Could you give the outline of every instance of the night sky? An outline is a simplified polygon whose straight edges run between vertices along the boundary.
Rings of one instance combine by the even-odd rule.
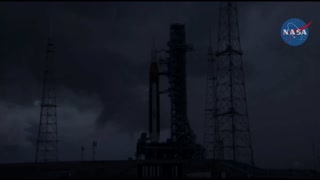
[[[41,93],[45,55],[49,29],[49,12],[52,11],[53,39],[56,49],[54,56],[57,80],[58,124],[60,161],[80,160],[80,146],[85,146],[85,159],[90,160],[92,151],[91,144],[94,139],[98,142],[96,160],[119,160],[134,156],[137,141],[142,131],[147,131],[148,103],[148,78],[152,35],[156,37],[156,45],[158,49],[167,48],[166,43],[169,39],[169,28],[171,23],[186,23],[187,43],[194,45],[194,51],[188,54],[187,65],[188,117],[199,143],[203,143],[203,130],[207,61],[207,50],[212,33],[213,49],[217,50],[218,10],[219,2],[190,2],[180,3],[166,2],[114,3],[108,2],[82,3],[0,3],[0,113],[0,163],[11,162],[33,162],[35,157],[35,145],[39,120]],[[238,2],[239,22],[247,91],[248,107],[256,165],[261,167],[284,168],[312,168],[312,138],[316,144],[316,152],[320,155],[319,137],[320,87],[320,34],[316,31],[320,30],[320,3],[314,2],[303,3],[279,2]],[[309,29],[310,34],[306,43],[298,47],[292,47],[283,43],[280,34],[282,24],[288,19],[296,17],[308,22],[314,20]],[[167,96],[162,96],[161,122],[162,140],[169,136],[169,102]],[[167,85],[165,77],[161,82],[162,89],[166,89]]]

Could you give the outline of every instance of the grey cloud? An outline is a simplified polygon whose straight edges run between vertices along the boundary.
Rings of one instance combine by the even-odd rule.
[[[134,153],[135,142],[141,131],[147,131],[147,96],[149,60],[151,37],[156,36],[158,48],[164,48],[169,38],[169,23],[185,22],[187,30],[187,41],[194,46],[194,51],[189,53],[187,66],[189,120],[198,136],[198,141],[202,143],[204,106],[208,40],[211,28],[214,51],[217,47],[218,3],[203,2],[169,3],[104,3],[51,3],[54,10],[54,41],[56,45],[55,59],[58,83],[59,121],[60,126],[62,159],[75,160],[81,155],[72,154],[80,149],[81,144],[85,144],[89,154],[91,140],[97,138],[99,145],[99,159],[126,158]],[[319,39],[315,29],[319,29],[317,3],[302,3],[283,2],[274,3],[258,2],[250,3],[240,2],[239,7],[239,18],[248,101],[257,165],[273,167],[287,167],[298,161],[307,167],[311,165],[310,146],[311,131],[315,130],[318,125],[312,126],[313,121],[317,116],[317,105],[320,77],[317,70],[319,64],[317,60]],[[0,81],[1,85],[0,94],[1,100],[12,104],[26,110],[32,120],[26,120],[22,116],[16,118],[18,122],[25,122],[21,131],[26,133],[22,141],[30,143],[36,138],[39,107],[31,108],[40,97],[42,74],[48,30],[48,3],[36,3],[24,4],[18,3],[2,3],[0,21],[5,28],[1,28],[0,61]],[[294,48],[284,45],[279,34],[282,23],[290,17],[299,17],[306,21],[314,20],[310,30],[310,37],[304,45],[298,48]],[[3,146],[0,151],[10,153],[2,157],[3,162],[19,160],[33,161],[34,148],[8,144],[2,139]],[[164,131],[169,127],[169,102],[167,96],[162,96],[162,119],[161,125]],[[164,90],[167,84],[163,78],[161,85]],[[4,118],[0,121],[10,122],[10,118]],[[7,152],[9,147],[16,150],[11,153]],[[83,140],[74,140],[82,134]],[[319,133],[315,138],[319,141]]]

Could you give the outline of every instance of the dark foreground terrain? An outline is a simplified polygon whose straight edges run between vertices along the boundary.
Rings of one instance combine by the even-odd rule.
[[[78,177],[116,177],[125,178],[171,176],[176,177],[200,177],[207,178],[211,177],[211,172],[210,167],[212,167],[212,161],[207,160],[199,161],[147,161],[126,160],[122,161],[91,161],[69,162],[36,163],[22,163],[0,164],[0,177],[22,177],[39,178]],[[252,168],[247,166],[229,161],[226,161],[219,164],[219,167],[222,168],[222,176],[229,177],[279,177],[306,178],[319,177],[319,174],[311,170],[278,170],[255,168],[252,174]]]

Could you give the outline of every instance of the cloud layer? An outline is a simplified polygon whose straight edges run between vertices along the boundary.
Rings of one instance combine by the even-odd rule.
[[[84,144],[89,159],[92,139],[98,141],[98,159],[125,159],[134,154],[136,141],[142,131],[146,131],[147,125],[148,102],[147,95],[150,47],[152,36],[156,36],[157,48],[165,48],[169,35],[169,24],[176,22],[186,23],[187,41],[194,46],[194,51],[189,53],[187,62],[188,112],[190,122],[198,137],[198,141],[202,144],[207,63],[206,56],[210,34],[212,34],[213,48],[216,49],[218,21],[218,3],[201,2],[169,3],[154,2],[144,3],[28,3],[2,3],[0,19],[2,26],[0,30],[0,81],[1,87],[0,92],[1,104],[0,162],[33,161],[34,155],[34,146],[39,118],[39,103],[43,74],[42,75],[48,32],[48,12],[53,11],[53,34],[56,51],[54,55],[57,83],[60,152],[62,160],[77,160],[80,156],[80,147]],[[320,64],[317,58],[319,54],[317,49],[320,37],[315,31],[320,28],[318,12],[319,3],[265,2],[238,3],[240,28],[249,112],[257,166],[268,167],[291,167],[299,162],[301,168],[311,167],[312,161],[311,137],[319,142],[317,103],[320,99],[319,90],[320,75],[318,71]],[[290,47],[283,44],[279,32],[283,22],[292,17],[298,17],[305,21],[313,20],[309,38],[305,44],[299,47]],[[168,97],[162,96],[162,129],[168,136],[169,118],[169,104]],[[164,78],[161,85],[164,90],[167,85]]]

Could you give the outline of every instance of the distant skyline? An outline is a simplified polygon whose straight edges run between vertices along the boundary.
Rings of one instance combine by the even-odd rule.
[[[134,2],[130,3],[92,2],[67,3],[37,2],[2,2],[0,8],[0,22],[2,27],[0,31],[0,108],[0,163],[13,162],[34,162],[35,144],[39,119],[44,60],[49,29],[49,6],[53,12],[53,41],[56,47],[54,55],[57,80],[58,128],[60,157],[61,161],[81,160],[81,146],[85,147],[85,161],[92,158],[92,141],[97,140],[96,160],[104,160],[127,159],[134,156],[137,141],[142,131],[147,133],[148,113],[148,79],[152,36],[156,36],[156,45],[158,49],[164,49],[169,39],[169,28],[171,23],[185,23],[187,43],[193,45],[194,51],[189,53],[187,59],[187,68],[188,118],[197,136],[197,142],[203,143],[203,129],[207,67],[207,52],[211,33],[214,52],[217,47],[218,14],[219,2]],[[255,164],[259,167],[282,168],[312,168],[312,138],[316,144],[317,156],[320,156],[318,101],[320,101],[320,65],[319,58],[320,37],[316,31],[320,29],[319,2],[238,2],[238,13],[247,95],[249,117],[253,141]],[[285,45],[279,33],[282,25],[287,19],[296,17],[307,22],[314,21],[309,28],[310,34],[306,42],[297,48]],[[161,98],[161,140],[169,137],[169,99],[164,94]],[[159,89],[167,89],[167,78],[163,78]]]

